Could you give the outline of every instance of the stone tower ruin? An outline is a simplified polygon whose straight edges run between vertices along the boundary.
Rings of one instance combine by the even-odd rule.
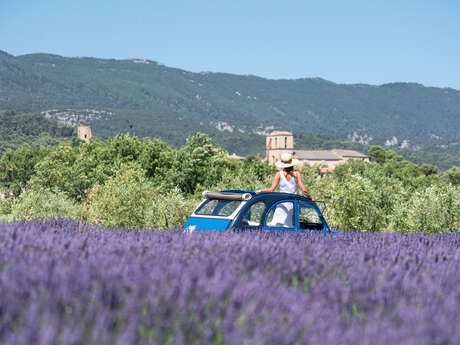
[[[90,140],[92,135],[90,126],[78,126],[77,134],[79,139],[83,140],[87,143],[89,143]]]

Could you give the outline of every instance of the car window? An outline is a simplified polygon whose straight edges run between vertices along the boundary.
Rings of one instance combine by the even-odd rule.
[[[280,227],[291,228],[295,227],[294,204],[291,200],[287,202],[283,202],[276,205],[271,208],[267,216],[266,221],[266,225],[269,227]]]
[[[311,205],[307,203],[303,202],[299,205],[299,229],[322,230],[323,228],[323,224],[319,215],[315,208]]]
[[[240,204],[242,202],[240,201],[234,201],[222,200],[222,202],[225,201],[227,201],[223,206],[218,212],[217,215],[222,216],[228,216],[232,214]]]
[[[227,200],[209,199],[195,212],[197,215],[220,216],[225,217],[231,215],[237,208],[241,204],[241,200]]]
[[[266,206],[264,201],[259,201],[252,204],[243,217],[242,222],[243,226],[255,226],[253,227],[261,226],[262,222],[262,217],[265,210]]]

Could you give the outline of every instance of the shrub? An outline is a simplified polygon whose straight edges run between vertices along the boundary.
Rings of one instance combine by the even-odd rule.
[[[0,222],[9,223],[13,222],[14,220],[13,216],[12,214],[9,214],[5,215],[0,215]]]
[[[29,221],[35,219],[58,218],[58,217],[63,218],[78,219],[80,214],[80,207],[64,193],[58,190],[38,189],[40,190],[29,190],[20,195],[13,203],[11,211],[12,216],[15,220],[22,221]]]
[[[457,186],[460,185],[460,167],[456,166],[455,166],[445,172],[444,177],[446,179],[452,184]]]
[[[338,226],[345,229],[358,229],[376,231],[387,229],[390,222],[390,217],[396,207],[399,195],[402,189],[400,182],[394,179],[389,178],[378,172],[371,169],[364,178],[362,175],[351,175],[340,181],[333,178],[329,179],[328,190],[322,192],[325,200],[328,201],[328,207],[326,215],[333,226]]]
[[[422,231],[428,233],[436,233],[460,231],[460,187],[447,184],[439,184],[413,193],[408,201],[402,204],[396,209],[392,220],[394,228],[402,232],[417,231]]]
[[[147,228],[152,226],[150,214],[150,209],[153,201],[155,188],[153,184],[147,181],[144,170],[135,164],[123,165],[115,176],[108,179],[104,185],[95,185],[90,192],[87,200],[85,204],[84,214],[88,221],[107,226],[112,228],[116,227],[135,228]]]
[[[179,188],[176,187],[166,193],[157,193],[155,194],[149,210],[149,217],[150,225],[156,229],[165,229],[182,227],[198,203],[197,201],[190,199],[186,199],[180,192]]]
[[[0,215],[7,215],[11,214],[14,199],[9,197],[10,198],[0,198]]]

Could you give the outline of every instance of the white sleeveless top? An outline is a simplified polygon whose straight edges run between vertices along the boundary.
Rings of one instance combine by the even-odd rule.
[[[296,172],[294,171],[292,179],[289,182],[286,178],[283,171],[280,171],[279,191],[285,193],[297,194],[297,190],[298,186],[297,185]]]

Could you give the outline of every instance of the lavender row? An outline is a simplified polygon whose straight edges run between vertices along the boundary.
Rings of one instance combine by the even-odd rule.
[[[84,226],[80,229],[77,222],[60,220],[43,222],[0,224],[0,344],[289,344],[460,344],[460,235],[386,234],[352,233],[325,235],[307,234],[276,236],[265,233],[195,233],[191,235],[175,230],[163,231],[129,231],[121,229],[108,231],[102,227]]]

